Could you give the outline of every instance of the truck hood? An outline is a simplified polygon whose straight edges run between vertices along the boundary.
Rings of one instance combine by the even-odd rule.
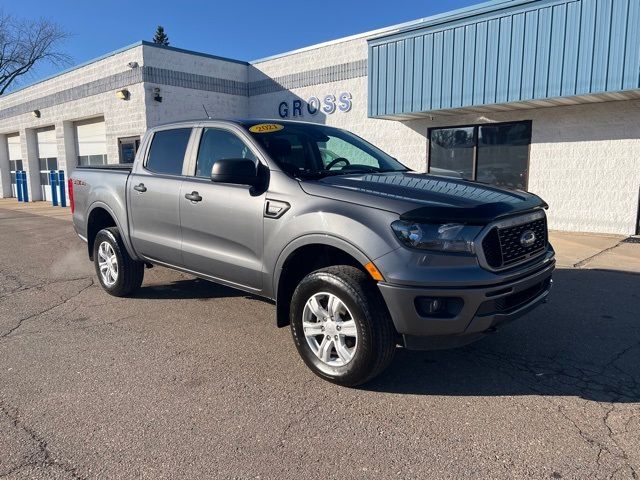
[[[300,182],[302,189],[310,195],[324,197],[394,212],[406,220],[436,222],[458,222],[479,225],[484,225],[498,218],[538,208],[547,208],[547,204],[537,196],[520,190],[511,190],[458,179],[411,172],[391,172],[332,176],[317,180]]]

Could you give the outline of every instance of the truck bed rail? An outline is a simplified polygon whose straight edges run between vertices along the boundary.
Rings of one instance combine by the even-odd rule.
[[[127,171],[131,171],[134,164],[107,164],[105,165],[87,165],[77,166],[74,168],[81,170],[108,170]]]

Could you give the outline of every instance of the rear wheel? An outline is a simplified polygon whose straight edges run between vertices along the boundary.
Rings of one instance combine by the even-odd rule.
[[[144,263],[133,260],[129,255],[122,241],[118,228],[111,227],[99,231],[95,238],[93,258],[98,279],[103,289],[109,294],[120,297],[129,295],[141,286],[144,275]]]
[[[359,385],[371,379],[383,371],[392,360],[395,349],[395,331],[389,315],[375,284],[365,273],[355,267],[343,265],[325,268],[307,275],[300,283],[293,294],[290,313],[291,331],[299,353],[307,365],[315,374],[331,382],[347,386]]]

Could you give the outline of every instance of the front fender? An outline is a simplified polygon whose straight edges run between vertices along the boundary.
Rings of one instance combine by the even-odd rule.
[[[371,261],[361,250],[351,243],[341,238],[330,235],[322,234],[309,234],[297,238],[292,241],[283,249],[278,258],[274,270],[272,289],[274,298],[277,297],[277,291],[284,264],[289,256],[299,248],[309,245],[326,245],[340,249],[354,258],[363,266]]]
[[[308,205],[308,210],[299,210],[287,213],[282,220],[265,218],[265,286],[270,285],[272,291],[263,293],[275,299],[282,269],[287,258],[300,247],[316,244],[338,248],[354,258],[363,265],[399,247],[389,224],[398,218],[397,214],[359,205],[337,202],[327,199],[315,199],[312,205]]]

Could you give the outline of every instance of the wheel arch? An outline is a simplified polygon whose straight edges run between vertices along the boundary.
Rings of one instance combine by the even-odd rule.
[[[277,312],[276,319],[278,327],[286,327],[289,323],[289,311],[291,296],[300,280],[310,272],[332,265],[351,265],[366,272],[364,266],[371,261],[362,251],[348,241],[336,237],[324,235],[307,235],[294,240],[283,250],[278,258],[274,272],[273,289]]]
[[[126,249],[130,256],[135,259],[137,258],[129,241],[128,230],[124,229],[118,218],[110,207],[106,204],[102,202],[94,202],[89,209],[87,217],[87,245],[89,258],[93,261],[93,246],[97,233],[104,228],[117,227],[119,230]]]

